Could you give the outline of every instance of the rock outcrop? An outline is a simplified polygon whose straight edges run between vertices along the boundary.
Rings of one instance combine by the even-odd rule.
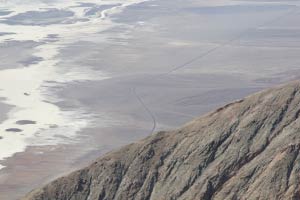
[[[216,200],[287,199],[300,199],[300,108],[300,82],[296,81],[287,85],[281,86],[258,93],[236,102],[227,105],[217,110],[195,120],[176,130],[154,134],[143,140],[107,154],[88,167],[70,174],[28,194],[25,200],[151,200],[193,200],[200,199],[207,200],[212,199]]]

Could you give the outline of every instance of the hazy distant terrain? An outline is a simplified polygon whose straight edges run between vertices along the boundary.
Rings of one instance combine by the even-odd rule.
[[[214,108],[274,84],[299,77],[300,71],[300,41],[299,26],[300,18],[299,1],[230,1],[222,0],[206,1],[180,0],[132,1],[67,1],[13,1],[0,2],[0,94],[1,98],[0,151],[0,163],[3,168],[0,172],[0,199],[12,199],[27,192],[38,185],[90,162],[101,154],[114,148],[137,140],[155,131],[176,127]],[[30,121],[35,123],[17,123]]]

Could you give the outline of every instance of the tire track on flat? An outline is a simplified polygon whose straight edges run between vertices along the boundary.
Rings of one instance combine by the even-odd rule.
[[[257,30],[260,27],[273,24],[274,23],[294,13],[300,9],[297,7],[284,14],[277,17],[273,19],[263,23],[257,26],[249,28],[244,31],[231,39],[213,48],[212,48],[205,52],[191,59],[180,65],[176,66],[172,69],[167,72],[160,75],[158,76],[163,76],[168,75],[180,69],[187,67],[188,65],[193,63],[215,52],[220,49],[221,49],[242,38],[246,35],[247,35],[253,31]]]
[[[137,92],[137,90],[135,86],[134,88],[132,88],[133,93],[136,98],[142,106],[146,112],[151,118],[153,122],[153,125],[151,131],[150,129],[150,134],[154,133],[155,130],[157,125],[157,121],[154,114],[153,113],[148,107],[143,100],[139,95]]]

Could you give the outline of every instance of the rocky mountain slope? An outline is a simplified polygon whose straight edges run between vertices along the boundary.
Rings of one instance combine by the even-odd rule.
[[[300,199],[300,122],[299,118],[300,110],[300,81],[296,81],[287,85],[281,86],[258,93],[239,101],[235,102],[197,119],[176,130],[154,134],[143,140],[107,154],[89,166],[57,180],[27,195],[24,200],[113,200],[176,200],[213,199],[217,200],[248,199]]]

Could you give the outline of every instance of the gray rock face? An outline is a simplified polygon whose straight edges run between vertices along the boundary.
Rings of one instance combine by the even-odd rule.
[[[26,200],[113,200],[176,200],[213,199],[217,200],[248,199],[300,199],[300,121],[299,117],[300,111],[300,81],[292,83],[255,94],[240,101],[235,102],[197,119],[177,130],[157,133],[143,140],[107,154],[88,167],[73,173],[66,177],[61,178],[27,195]]]

